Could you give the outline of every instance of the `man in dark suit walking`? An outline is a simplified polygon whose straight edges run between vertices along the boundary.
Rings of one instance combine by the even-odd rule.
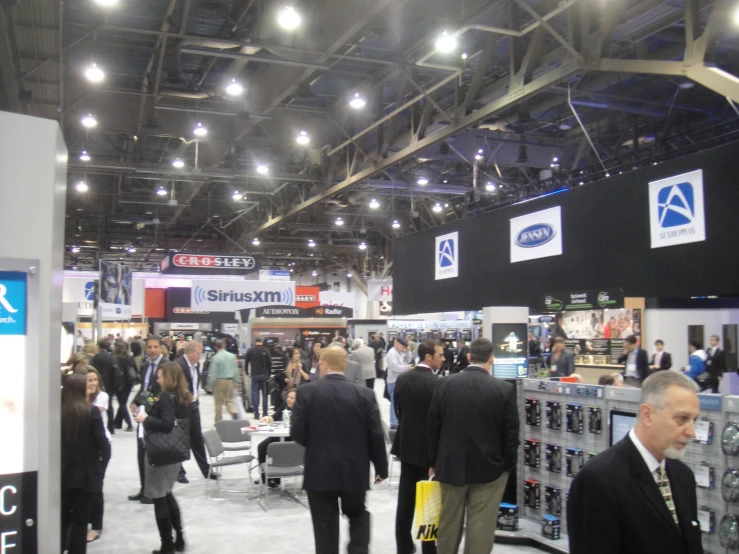
[[[99,373],[102,378],[105,390],[108,394],[107,421],[107,427],[110,434],[114,434],[115,430],[114,423],[114,418],[115,414],[112,402],[116,392],[115,366],[116,364],[115,360],[109,352],[110,346],[107,339],[100,339],[97,344],[99,351],[92,359],[90,363]]]
[[[190,435],[191,450],[198,465],[204,477],[208,478],[210,468],[202,435],[198,393],[202,383],[202,375],[200,369],[200,358],[204,348],[200,341],[190,340],[185,347],[185,354],[176,360],[183,370],[190,391],[193,396],[193,400],[191,404]],[[181,467],[177,482],[188,483],[184,466]],[[211,474],[211,478],[217,479],[216,474]]]
[[[151,395],[156,396],[161,392],[161,388],[157,382],[157,370],[160,365],[169,361],[162,355],[161,344],[161,340],[157,337],[150,337],[146,339],[146,348],[147,358],[143,360],[141,368],[141,392],[145,391],[151,393]],[[138,464],[141,488],[137,494],[129,496],[128,499],[132,501],[139,501],[145,504],[153,504],[153,500],[144,496],[144,456],[145,452],[144,445],[144,429],[142,424],[139,424],[137,430],[137,448]],[[130,407],[132,413],[137,414],[140,406],[135,400]]]
[[[702,554],[701,531],[698,521],[695,478],[690,468],[679,460],[696,434],[694,424],[700,414],[696,383],[684,375],[674,371],[658,371],[643,382],[638,418],[634,428],[620,442],[598,455],[581,469],[571,485],[567,507],[568,527],[571,554],[633,554],[637,553],[672,554]]]
[[[648,368],[649,362],[647,352],[640,347],[638,339],[635,335],[629,335],[624,342],[624,353],[618,358],[618,363],[625,364],[623,374],[626,385],[637,387],[641,387],[643,382],[648,376]]]
[[[718,335],[711,335],[710,340],[710,346],[706,352],[708,357],[706,363],[706,370],[709,374],[709,378],[705,380],[704,385],[707,388],[711,388],[712,392],[717,393],[719,384],[723,376],[725,369],[725,357],[724,352],[719,346],[720,339]]]
[[[434,392],[429,411],[429,476],[434,474],[441,485],[441,510],[437,546],[439,554],[456,554],[461,541],[466,512],[467,512],[465,554],[490,554],[494,544],[496,519],[510,471],[515,467],[517,457],[519,424],[515,387],[510,383],[491,377],[494,346],[490,339],[478,338],[471,343],[469,357],[470,365],[462,372],[439,380]]]
[[[653,356],[649,369],[652,371],[656,371],[669,370],[672,366],[672,361],[671,354],[664,350],[664,342],[659,338],[655,343],[656,352]]]
[[[304,488],[307,492],[313,525],[316,552],[322,554],[339,554],[339,498],[343,514],[349,518],[350,532],[349,554],[367,554],[370,540],[370,516],[365,507],[365,495],[369,487],[369,462],[374,465],[377,483],[387,478],[388,469],[383,430],[374,392],[365,387],[348,382],[343,375],[348,359],[347,351],[341,347],[331,346],[321,352],[319,367],[323,379],[301,386],[292,415],[290,437],[306,448],[305,461]]]
[[[396,537],[397,554],[411,554],[415,551],[411,528],[414,515],[416,496],[416,483],[427,479],[429,474],[428,449],[428,411],[438,378],[434,371],[438,370],[445,361],[443,344],[439,341],[425,340],[418,346],[419,363],[415,368],[400,375],[396,381],[395,394],[395,409],[399,424],[392,448],[392,454],[400,459],[401,465],[395,533]],[[425,554],[436,554],[434,541],[423,541],[421,551]]]

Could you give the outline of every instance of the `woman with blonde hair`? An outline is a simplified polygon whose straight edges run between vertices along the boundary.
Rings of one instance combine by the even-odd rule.
[[[62,368],[63,373],[64,375],[73,374],[77,374],[86,375],[89,362],[88,356],[85,353],[79,352],[72,355],[69,359],[66,366]]]
[[[145,454],[145,463],[144,496],[153,499],[156,522],[161,540],[160,550],[155,550],[152,554],[167,554],[184,551],[185,546],[181,517],[178,504],[172,493],[173,486],[177,479],[181,464],[177,463],[153,467]],[[143,425],[145,432],[157,432],[168,433],[172,431],[176,419],[192,419],[192,397],[181,366],[177,363],[170,362],[160,366],[157,371],[157,383],[161,386],[161,391],[150,412],[138,414],[134,419]],[[173,528],[176,535],[174,542],[172,535]]]
[[[92,542],[98,539],[102,533],[103,525],[104,507],[103,486],[105,475],[110,458],[110,451],[101,459],[102,469],[101,489],[93,494],[90,518],[91,529],[87,534],[87,542]],[[105,391],[101,376],[97,370],[91,366],[87,366],[86,371],[87,382],[86,393],[88,402],[99,410],[104,422],[107,411],[109,400],[109,396]],[[110,437],[106,424],[105,429],[106,438],[110,443]]]

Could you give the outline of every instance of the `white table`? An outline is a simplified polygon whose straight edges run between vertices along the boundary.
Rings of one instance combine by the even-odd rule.
[[[256,436],[262,440],[269,437],[279,437],[282,443],[285,439],[290,436],[290,427],[279,427],[271,430],[265,429],[254,430],[250,430],[252,442]]]

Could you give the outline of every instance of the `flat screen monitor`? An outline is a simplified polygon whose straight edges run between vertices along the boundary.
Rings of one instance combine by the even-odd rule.
[[[611,410],[609,415],[610,443],[611,446],[615,444],[625,437],[633,427],[636,421],[636,413],[617,410]]]

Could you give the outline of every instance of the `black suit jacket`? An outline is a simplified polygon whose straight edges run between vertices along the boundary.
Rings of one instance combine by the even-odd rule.
[[[373,463],[377,475],[386,479],[388,468],[383,429],[374,392],[365,386],[358,386],[346,380],[343,375],[331,374],[322,379],[300,387],[292,415],[290,437],[306,448],[305,460],[304,489],[310,491],[358,492],[369,490],[369,463]]]
[[[551,373],[550,377],[566,377],[574,373],[574,355],[571,353],[563,350],[555,365],[557,370],[556,373]],[[553,354],[550,354],[549,364],[551,368],[551,361]]]
[[[669,370],[672,366],[672,361],[671,354],[665,351],[663,351],[660,365],[659,370]],[[655,365],[655,361],[657,356],[657,352],[652,357],[651,361],[650,366]]]
[[[437,479],[441,482],[457,486],[488,483],[497,480],[503,472],[511,471],[515,465],[517,457],[519,425],[515,388],[511,383],[494,378],[481,367],[471,365],[462,372],[440,379],[434,391],[429,411],[429,465],[435,469]]]
[[[708,356],[706,364],[706,370],[710,375],[710,382],[717,382],[719,377],[723,376],[725,369],[725,358],[724,351],[718,347],[713,355],[709,355],[709,349],[705,349]]]
[[[194,385],[191,373],[189,364],[185,357],[186,356],[182,356],[175,361],[182,367],[191,394],[197,395],[198,391],[194,389]],[[198,363],[198,370],[197,368],[198,377],[198,381],[202,387],[203,386],[202,375],[201,369]]]
[[[154,396],[158,396],[161,391],[161,388],[156,380],[156,368],[152,373],[146,390],[150,391]],[[150,364],[148,358],[144,358],[141,367],[141,389],[143,392],[147,371],[148,373]],[[157,368],[161,365],[169,362],[168,358],[164,356],[161,356]]]
[[[62,448],[62,472],[61,489],[82,489],[89,492],[101,492],[103,487],[104,472],[104,460],[110,460],[111,448],[105,433],[102,417],[99,409],[95,406],[90,406],[90,416],[86,423],[79,428],[76,440],[73,444],[67,444],[63,437]]]
[[[572,481],[567,506],[568,530],[571,554],[702,554],[701,532],[697,522],[697,507],[695,478],[688,466],[677,460],[666,460],[666,468],[679,522],[679,529],[675,524],[657,485],[635,445],[628,435],[621,441],[588,462]]]
[[[428,467],[428,412],[438,378],[430,368],[418,366],[412,370],[401,374],[396,381],[394,395],[394,405],[399,424],[392,448],[392,454],[396,455],[402,462],[421,467]]]
[[[114,368],[115,360],[112,355],[105,351],[101,351],[94,356],[90,363],[101,375],[105,389],[111,396],[115,394],[115,389]]]
[[[639,348],[637,352],[636,367],[637,374],[640,381],[644,381],[649,375],[649,361],[647,352],[643,349]],[[618,363],[626,364],[628,358],[628,354],[624,354],[618,358]],[[626,372],[626,367],[624,367],[623,375],[625,376]]]

